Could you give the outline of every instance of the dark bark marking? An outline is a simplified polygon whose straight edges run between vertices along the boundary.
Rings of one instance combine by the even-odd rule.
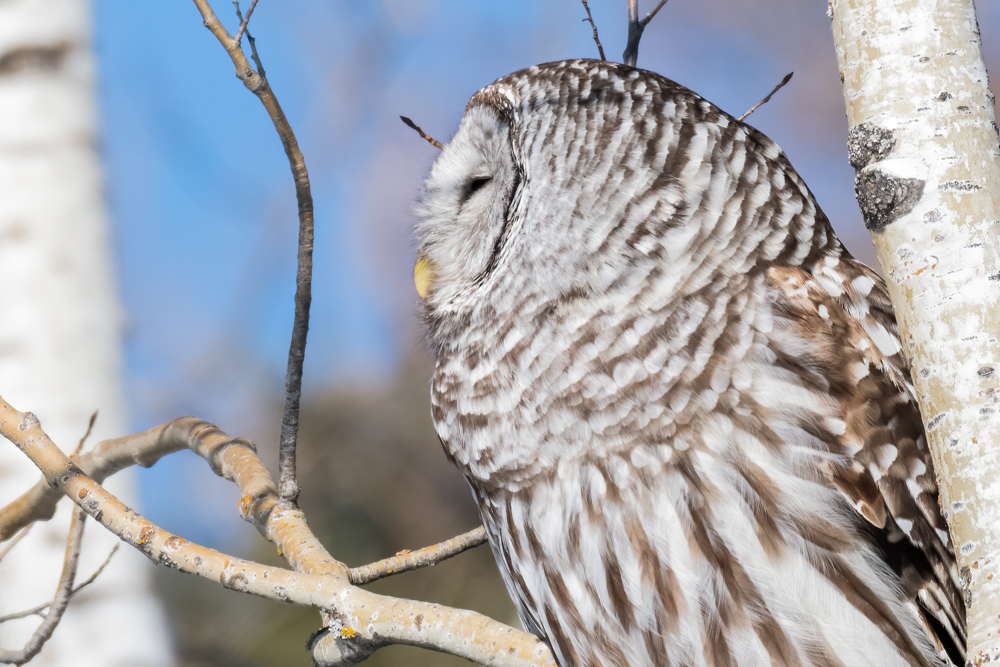
[[[910,212],[922,197],[925,185],[924,180],[894,177],[878,169],[868,169],[857,176],[855,183],[856,194],[867,228],[874,232],[881,232],[891,223]]]
[[[893,133],[877,126],[872,123],[867,122],[856,126],[850,130],[848,140],[849,159],[850,163],[856,170],[860,170],[872,163],[884,159],[892,150],[896,143]]]
[[[72,47],[70,43],[63,42],[53,45],[36,45],[19,47],[0,54],[0,76],[13,74],[24,71],[33,70],[52,71],[61,67]]]

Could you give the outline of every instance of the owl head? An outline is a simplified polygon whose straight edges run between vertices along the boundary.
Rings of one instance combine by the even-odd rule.
[[[597,296],[633,283],[638,291],[655,275],[659,291],[673,291],[673,298],[722,272],[744,271],[749,263],[786,250],[789,222],[813,206],[811,196],[773,142],[687,89],[655,73],[605,61],[573,60],[539,65],[505,76],[473,95],[457,132],[434,164],[418,207],[419,253],[415,275],[433,342],[440,343],[469,323],[534,304],[540,310],[566,299]],[[725,265],[705,258],[726,258]]]

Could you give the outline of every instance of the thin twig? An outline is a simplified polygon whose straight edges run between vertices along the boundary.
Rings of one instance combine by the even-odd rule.
[[[236,67],[236,75],[262,102],[269,114],[283,144],[295,181],[299,218],[299,226],[294,316],[285,377],[285,395],[279,444],[279,486],[280,506],[284,509],[295,509],[300,488],[296,476],[296,448],[303,367],[309,325],[314,227],[313,203],[308,174],[304,159],[294,134],[279,104],[262,71],[257,71],[251,66],[238,42],[230,36],[206,0],[194,0],[206,26],[224,47]]]
[[[603,50],[603,47],[599,39],[597,28],[590,11],[587,0],[581,0],[582,3],[587,13],[587,18],[582,20],[585,22],[589,22],[593,29],[593,38],[598,48],[601,60],[606,61],[607,59]]]
[[[406,125],[416,131],[419,135],[421,137],[437,148],[443,150],[444,146],[441,142],[428,135],[409,118],[401,115],[400,118]]]
[[[647,15],[641,22],[643,28],[645,28],[651,21],[664,5],[666,4],[667,0],[660,0],[657,6],[651,11]]]
[[[119,549],[121,544],[120,542],[114,545],[106,558],[98,568],[91,576],[72,591],[72,595],[75,595],[87,586],[93,583],[103,572],[110,563],[112,559]]]
[[[241,22],[238,30],[234,38],[235,42],[239,44],[241,40],[243,33],[247,30],[247,26],[249,21],[258,1],[259,0],[252,0],[245,17],[240,16],[238,0],[234,0],[233,4],[236,6],[237,15],[238,15]]]
[[[251,56],[257,68],[258,73],[262,78],[266,78],[266,74],[263,66],[256,49],[255,40],[247,27],[246,29],[246,35],[247,35],[251,50]],[[237,17],[243,27],[247,24],[244,21],[239,7],[238,0],[234,0]],[[254,0],[254,7],[256,3],[256,0]],[[250,19],[248,14],[247,21]],[[252,12],[253,7],[251,7]]]
[[[304,231],[300,217],[298,267],[296,278],[295,311],[293,318],[292,339],[290,345],[286,369],[285,394],[279,445],[279,496],[284,509],[295,509],[300,491],[296,471],[296,448],[304,357],[308,332],[311,296],[312,252],[314,231],[311,223],[308,230],[308,253],[303,255]],[[246,29],[251,49],[251,56],[257,67],[258,74],[267,86],[266,75],[253,36]],[[241,22],[240,32],[245,29],[258,0],[253,0],[244,19],[241,15],[238,0],[233,0],[237,16]],[[294,135],[289,124],[286,129],[294,140]],[[312,203],[310,192],[309,202],[311,218]],[[234,40],[238,43],[240,38],[239,32]],[[302,159],[303,172],[306,167]]]
[[[248,32],[252,55],[274,104],[277,115],[272,114],[272,119],[285,147],[295,182],[300,221],[298,239],[296,285],[292,331],[286,368],[285,391],[279,446],[279,495],[282,509],[295,509],[300,491],[296,470],[296,451],[304,362],[310,318],[314,238],[314,217],[310,183],[307,168],[293,131],[264,77],[264,69],[257,52],[255,42]],[[257,0],[254,0],[247,14],[248,19]]]
[[[640,20],[638,16],[638,0],[628,0],[628,33],[626,49],[623,53],[623,62],[628,65],[632,66],[636,66],[638,52],[639,42],[646,27],[665,4],[668,0],[660,0],[656,7]]]
[[[83,589],[93,583],[103,572],[110,563],[113,557],[118,550],[121,542],[115,544],[106,558],[96,571],[86,580],[74,588],[70,593],[71,598]],[[38,615],[53,604],[50,602],[46,602],[34,608],[0,617],[0,623],[2,623],[34,615]]]
[[[267,77],[262,63],[257,52],[255,40],[248,29],[246,32],[251,50],[251,56],[256,65],[261,77]]]
[[[20,528],[19,528],[17,533],[11,541],[11,543],[4,548],[0,553],[0,560],[1,562],[28,533],[31,529],[33,524],[27,524]]]
[[[760,107],[765,104],[771,99],[773,95],[790,81],[794,73],[795,72],[789,72],[781,81],[768,95],[746,112],[737,118],[738,121],[743,121],[750,115]]]
[[[75,456],[79,455],[83,448],[87,439],[88,439],[91,434],[97,418],[98,416],[98,412],[96,409],[92,414],[85,432],[71,456]]]
[[[45,643],[49,640],[60,621],[72,596],[74,583],[82,544],[83,532],[87,515],[82,509],[76,508],[73,512],[66,548],[63,567],[56,594],[43,620],[22,649],[18,651],[0,649],[0,663],[20,665],[28,662],[40,652]]]
[[[487,538],[484,527],[480,527],[440,543],[414,551],[404,553],[367,565],[350,569],[350,582],[355,585],[362,585],[385,577],[434,565],[486,542]]]

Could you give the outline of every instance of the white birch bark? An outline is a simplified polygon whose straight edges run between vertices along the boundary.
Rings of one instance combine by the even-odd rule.
[[[94,409],[100,410],[95,439],[126,433],[120,373],[121,313],[115,294],[96,143],[95,77],[90,34],[90,8],[88,0],[6,0],[0,4],[0,359],[0,387],[6,396],[40,415],[58,443],[66,450],[76,446]],[[158,666],[172,664],[163,619],[147,582],[150,566],[132,549],[124,548],[94,585],[75,598],[53,637],[32,664],[57,666]],[[54,520],[37,526],[0,565],[0,615],[32,607],[53,598],[63,556],[69,508],[64,506]],[[37,481],[39,472],[13,445],[0,442],[0,507]],[[87,531],[79,579],[86,578],[108,553],[115,539],[93,522]],[[0,625],[0,646],[18,650],[39,620],[34,618]]]
[[[1000,659],[1000,389],[1000,203],[1000,156],[997,131],[972,0],[830,0],[830,8],[850,127],[849,144],[852,165],[858,170],[857,197],[872,234],[899,321],[934,459],[969,607],[969,663],[977,665]]]

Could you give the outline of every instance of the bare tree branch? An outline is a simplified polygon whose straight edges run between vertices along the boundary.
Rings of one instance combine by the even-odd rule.
[[[277,586],[288,581],[294,573],[240,560],[190,542],[157,526],[123,504],[86,473],[59,449],[44,432],[36,416],[30,413],[20,413],[0,398],[0,433],[26,454],[60,493],[68,496],[97,521],[155,562],[222,582],[224,586],[274,599],[316,606],[336,582],[346,580],[346,571],[339,577],[329,577],[329,583],[320,575],[303,575],[316,578],[318,586],[308,594],[285,595]],[[240,502],[241,511],[271,514],[276,505],[273,483],[258,478],[258,472],[248,462],[257,457],[247,450],[247,441],[229,439],[218,443],[212,434],[198,433],[194,436],[208,448],[207,459],[217,471],[221,470],[240,485],[242,492],[257,488],[257,494],[245,494]],[[148,441],[145,437],[163,427],[136,436],[137,441]]]
[[[237,484],[241,490],[240,508],[242,516],[256,527],[268,539],[277,544],[292,540],[297,547],[282,551],[286,558],[310,572],[347,571],[345,567],[329,556],[309,530],[303,519],[300,523],[293,519],[296,513],[287,511],[280,514],[282,522],[269,522],[278,502],[273,484],[251,441],[231,437],[210,423],[193,417],[182,417],[138,434],[100,442],[93,450],[73,459],[74,464],[98,483],[133,464],[149,468],[164,456],[187,448],[206,460],[217,474]],[[481,527],[441,543],[351,570],[350,578],[353,584],[367,583],[383,577],[435,564],[485,542],[485,533]],[[0,509],[0,540],[30,525],[33,521],[50,519],[63,495],[59,489],[49,486],[44,479],[9,505]]]
[[[239,28],[234,38],[235,42],[239,44],[241,40],[243,33],[247,30],[247,26],[249,21],[258,1],[259,0],[252,0],[252,1],[247,11],[245,18],[240,15],[239,4],[237,0],[234,0],[233,3],[236,9],[240,22]]]
[[[95,520],[155,562],[212,580],[232,589],[322,610],[326,628],[311,645],[316,664],[325,666],[353,664],[385,644],[407,644],[447,652],[485,665],[553,666],[549,648],[535,637],[472,612],[423,602],[379,596],[351,584],[349,570],[331,556],[312,533],[296,505],[295,446],[309,308],[313,218],[308,176],[296,139],[268,83],[246,26],[250,11],[235,39],[228,34],[206,0],[194,0],[206,24],[233,60],[238,78],[262,101],[283,142],[295,180],[300,222],[295,319],[290,347],[280,447],[280,493],[248,440],[231,438],[210,424],[187,417],[136,435],[103,442],[93,451],[70,459],[47,437],[34,414],[18,412],[0,398],[0,434],[13,442],[42,472],[44,480],[0,512],[0,535],[9,536],[32,521],[51,516],[60,494],[66,495]],[[233,557],[190,542],[159,527],[124,505],[84,471],[87,467],[106,475],[133,464],[151,465],[162,456],[187,447],[206,459],[216,473],[238,484],[242,495],[239,505],[243,516],[275,544],[294,570],[270,567]],[[412,554],[402,554],[366,569],[370,581],[394,567],[404,570],[430,565],[481,542],[480,530]],[[46,629],[61,612],[73,590],[71,582],[53,603],[41,626]],[[244,30],[249,37],[257,70],[250,64],[239,43]]]
[[[111,562],[112,559],[119,549],[121,543],[116,543],[112,548],[107,557],[89,578],[72,590],[72,595],[75,595],[83,589],[93,583],[103,572]]]
[[[443,150],[444,146],[441,142],[428,135],[409,118],[401,115],[400,118],[406,125],[417,132],[420,137],[424,139],[437,148]]]
[[[655,8],[647,14],[641,21],[638,16],[638,0],[628,0],[628,33],[626,49],[623,53],[623,62],[628,65],[632,66],[636,66],[639,43],[645,28],[665,4],[668,0],[660,0]]]
[[[58,502],[63,495],[49,486],[42,480],[30,490],[5,507],[0,508],[0,543],[17,536],[0,554],[1,561],[25,535],[35,521],[47,521],[53,517]],[[87,429],[70,458],[77,458],[92,430],[98,415],[96,410],[91,416]],[[80,465],[89,466],[91,461],[100,455],[91,453],[76,461]],[[133,463],[124,463],[119,467],[111,469],[105,475],[111,475]]]
[[[297,510],[280,510],[278,497],[272,479],[257,455],[254,444],[249,440],[230,437],[211,423],[192,417],[183,417],[138,434],[101,442],[94,450],[73,459],[74,466],[99,482],[130,465],[151,466],[163,456],[184,449],[189,449],[206,460],[217,474],[237,484],[241,491],[240,509],[242,516],[257,528],[259,532],[282,549],[283,555],[295,569],[307,572],[335,572],[347,577],[347,568],[330,556],[309,529],[301,512]],[[27,492],[0,511],[0,540],[34,521],[51,518],[63,491],[48,485],[44,478]]]
[[[296,448],[303,367],[309,323],[314,225],[313,204],[308,174],[304,159],[294,134],[278,102],[265,77],[254,47],[254,58],[260,68],[257,72],[250,64],[237,39],[231,38],[206,0],[194,0],[206,25],[226,50],[236,67],[236,75],[263,103],[280,137],[290,164],[296,188],[299,217],[299,231],[294,318],[285,379],[285,396],[279,445],[279,492],[282,509],[295,509],[300,489],[296,476]],[[243,23],[251,16],[249,11]]]
[[[0,663],[21,665],[35,657],[52,635],[59,623],[73,594],[73,587],[82,546],[82,540],[86,514],[81,508],[73,512],[67,543],[63,567],[56,594],[42,622],[22,649],[18,651],[0,649]]]
[[[98,416],[98,412],[96,409],[90,417],[86,431],[79,441],[77,446],[71,456],[76,456],[81,452],[87,440],[91,435]]]
[[[789,72],[775,87],[768,95],[746,112],[737,118],[738,121],[743,121],[756,110],[768,102],[776,92],[786,85],[791,79],[794,73],[795,72]]]
[[[257,68],[257,70],[260,76],[266,78],[266,74],[262,63],[256,49],[255,41],[247,27],[246,32],[251,50],[251,56]],[[235,7],[237,16],[242,25],[245,23],[239,7],[238,1],[234,0]],[[249,19],[249,14],[247,17],[247,22]],[[256,3],[254,2],[254,7]],[[251,12],[253,8],[251,7]]]
[[[645,28],[651,21],[664,5],[666,4],[667,0],[660,0],[656,7],[650,12],[647,15],[642,21],[642,27]]]
[[[380,596],[350,585],[348,570],[331,558],[309,529],[300,510],[280,510],[272,482],[247,440],[230,438],[209,423],[187,417],[140,434],[101,443],[94,451],[71,460],[50,440],[33,414],[19,412],[0,398],[0,433],[26,454],[60,493],[66,495],[101,524],[156,563],[221,583],[226,588],[323,610],[329,619],[328,627],[312,643],[314,661],[323,667],[354,664],[380,647],[391,644],[406,644],[442,651],[486,665],[518,667],[553,665],[550,650],[537,638],[473,612],[423,602]],[[217,473],[239,484],[243,496],[239,508],[272,540],[296,571],[270,567],[233,557],[190,542],[157,526],[119,501],[79,467],[91,453],[113,467],[127,460],[152,462],[164,453],[181,449],[176,440],[183,437],[193,438],[187,446],[207,459]]]
[[[623,63],[632,66],[636,66],[639,42],[643,29],[640,23],[638,15],[638,0],[628,0],[628,31],[626,48],[623,53]]]
[[[112,548],[107,557],[92,575],[86,580],[71,590],[70,595],[71,598],[85,588],[93,583],[103,572],[110,563],[113,557],[120,547],[120,543],[116,543]],[[51,606],[53,602],[47,602],[30,609],[0,617],[0,623],[2,623],[34,615],[39,615]]]
[[[431,566],[487,542],[485,529],[481,526],[473,530],[440,543],[414,551],[401,553],[378,562],[350,569],[350,582],[355,585],[362,585],[388,576]]]
[[[188,447],[188,441],[177,434],[188,420],[201,422],[192,418],[180,418],[175,421],[126,438],[104,441],[93,450],[73,459],[75,464],[100,482],[119,471],[132,465],[151,466],[162,456]],[[33,522],[51,519],[62,494],[58,489],[50,486],[43,479],[11,503],[0,509],[0,541],[8,539],[18,531],[30,526]]]
[[[606,61],[607,59],[604,52],[603,47],[599,39],[598,30],[592,16],[588,5],[587,0],[581,0],[582,3],[587,13],[587,18],[582,20],[591,24],[593,31],[593,38],[598,48],[601,60]]]

